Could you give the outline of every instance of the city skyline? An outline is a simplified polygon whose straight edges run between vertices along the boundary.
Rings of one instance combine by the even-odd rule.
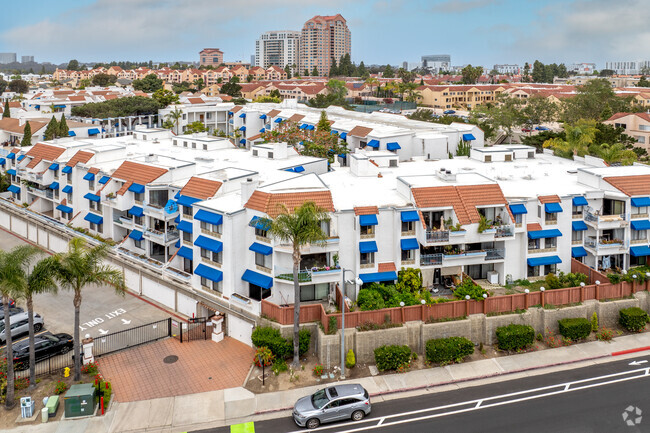
[[[595,62],[601,69],[606,61],[638,60],[650,57],[650,53],[639,51],[637,47],[650,46],[650,30],[645,30],[646,13],[641,0],[626,0],[613,4],[604,0],[544,1],[483,0],[441,1],[368,0],[352,3],[332,0],[325,9],[314,1],[278,0],[270,10],[257,0],[231,4],[214,3],[207,0],[195,0],[191,9],[170,1],[132,0],[62,0],[55,4],[42,0],[15,2],[4,7],[10,22],[0,34],[0,52],[28,53],[44,61],[63,63],[73,58],[83,62],[122,60],[145,61],[169,61],[175,59],[195,59],[197,51],[206,46],[215,46],[224,50],[224,60],[248,60],[255,50],[255,41],[261,32],[276,30],[300,30],[304,22],[315,15],[343,14],[353,35],[352,58],[357,63],[362,60],[367,64],[400,64],[404,61],[418,61],[421,56],[438,52],[450,52],[453,64],[525,63],[538,59],[544,62]],[[629,44],[632,35],[636,42]]]

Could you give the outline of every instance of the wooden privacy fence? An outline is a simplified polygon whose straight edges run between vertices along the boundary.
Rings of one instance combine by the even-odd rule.
[[[622,282],[615,284],[610,283],[606,276],[594,270],[591,275],[580,270],[574,270],[572,262],[572,271],[586,273],[591,284],[591,278],[602,283],[575,287],[519,294],[490,297],[480,301],[470,300],[462,300],[430,305],[418,305],[367,311],[350,311],[346,305],[345,328],[353,328],[365,323],[383,324],[388,321],[392,323],[404,323],[410,321],[443,320],[458,318],[475,314],[483,314],[513,312],[535,306],[551,305],[558,306],[580,303],[587,300],[596,300],[619,299],[632,295],[637,292],[650,290],[650,280],[643,283]],[[337,319],[337,329],[341,328],[341,313],[327,314],[321,303],[316,304],[302,304],[300,308],[300,323],[320,322],[327,333],[329,326],[329,321],[332,316]],[[262,299],[261,313],[265,317],[284,325],[293,324],[293,306],[282,307]],[[341,294],[337,287],[337,300],[339,306]]]

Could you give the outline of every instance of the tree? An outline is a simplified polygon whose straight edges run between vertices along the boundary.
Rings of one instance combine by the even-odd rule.
[[[323,244],[328,237],[321,227],[322,223],[330,218],[324,209],[318,207],[313,201],[308,201],[291,211],[283,205],[280,214],[272,221],[269,231],[270,235],[281,241],[292,245],[294,296],[294,311],[293,344],[294,353],[292,366],[297,369],[300,365],[299,358],[299,334],[300,312],[300,285],[298,277],[301,259],[301,247],[312,244],[316,245]]]
[[[291,78],[292,74],[292,70],[291,65],[287,64],[284,69],[285,72],[288,78]]]
[[[315,66],[314,66],[311,73],[311,76],[317,77],[321,75],[320,74],[318,68]]]
[[[334,79],[330,79],[327,84],[328,93],[334,96],[337,101],[343,101],[348,91],[344,81]]]
[[[632,164],[637,161],[637,154],[633,150],[624,148],[626,147],[619,143],[601,145],[597,155],[609,164],[616,163],[627,166]]]
[[[146,93],[152,93],[158,90],[163,88],[163,80],[159,78],[154,74],[150,74],[141,79],[137,79],[132,82],[132,86],[135,90],[139,90]]]
[[[463,68],[461,72],[462,76],[462,83],[467,84],[475,84],[483,72],[483,67],[481,66],[474,67],[470,64]]]
[[[107,284],[113,286],[116,293],[123,295],[126,291],[123,272],[103,263],[109,252],[109,245],[104,243],[94,246],[89,246],[84,238],[76,237],[69,241],[67,252],[54,255],[56,262],[56,278],[62,288],[75,292],[73,301],[74,309],[74,381],[80,381],[81,372],[80,339],[80,308],[82,300],[82,290],[89,285]]]
[[[16,93],[27,93],[29,90],[29,84],[24,80],[20,79],[16,79],[9,82],[8,87],[9,91]]]
[[[80,66],[78,61],[75,59],[73,59],[69,61],[69,62],[66,69],[71,71],[75,71],[80,70]]]
[[[90,103],[80,106],[72,107],[72,116],[86,117],[103,119],[108,118],[134,116],[140,115],[157,114],[158,109],[162,108],[159,103],[155,99],[142,96],[129,97],[119,98],[97,103]]]
[[[310,74],[308,69],[306,67],[303,72],[303,76],[305,77],[309,77]]]
[[[530,66],[528,62],[526,62],[523,69],[523,74],[522,81],[528,83],[526,82],[530,82]]]
[[[178,95],[171,91],[162,88],[157,90],[152,94],[152,98],[158,102],[161,107],[166,107],[172,104],[178,103],[179,99]]]
[[[384,67],[383,77],[386,78],[393,78],[395,77],[395,73],[393,68],[392,67],[392,66],[387,64],[385,68]]]
[[[234,97],[241,97],[241,91],[242,87],[238,84],[239,80],[237,77],[231,77],[229,81],[221,86],[221,92],[228,95]]]
[[[321,111],[321,112],[319,121],[316,126],[318,131],[321,131],[330,132],[331,130],[330,122],[328,121],[327,114],[325,110]]]
[[[260,103],[280,103],[281,99],[277,97],[262,95],[264,96],[259,96],[253,100],[253,102]]]
[[[201,78],[197,78],[199,79],[194,80],[192,84],[194,85],[194,89],[198,91],[205,87],[204,80]],[[250,77],[252,77],[251,75]]]
[[[537,124],[554,121],[556,117],[558,109],[556,105],[545,97],[537,95],[534,95],[527,99],[526,104],[522,111],[525,118],[525,123],[533,124]]]
[[[545,65],[538,60],[534,60],[536,61],[533,63],[532,80],[532,81],[536,83],[540,83],[545,82]]]
[[[594,143],[597,130],[595,121],[591,120],[581,120],[573,124],[566,123],[562,126],[565,132],[565,139],[557,138],[550,139],[543,143],[544,148],[550,148],[554,150],[555,155],[567,158],[571,158],[575,155],[579,156],[583,156],[589,153],[589,147]]]
[[[270,93],[269,94],[270,97],[281,99],[281,95],[279,90],[277,89],[272,89]]]
[[[104,73],[99,73],[92,78],[92,84],[96,86],[105,87],[116,83],[117,79],[117,76]]]
[[[399,68],[397,75],[403,81],[401,82],[408,83],[413,82],[415,78],[415,74],[412,72],[408,71],[403,68]]]
[[[206,132],[208,130],[203,123],[203,122],[199,121],[195,121],[195,122],[190,123],[185,127],[185,131],[183,131],[187,134],[196,133]]]
[[[484,115],[486,119],[486,123],[490,124],[495,128],[503,129],[508,136],[510,144],[513,130],[516,127],[524,123],[524,118],[521,109],[521,101],[517,99],[501,93],[497,98],[498,104],[493,106],[483,105],[476,106],[475,113]]]
[[[69,127],[68,127],[64,112],[62,115],[58,123],[58,134],[57,132],[58,137],[68,137],[69,133]]]
[[[31,141],[32,135],[31,127],[29,123],[29,121],[28,120],[25,124],[23,131],[23,137],[21,141],[21,147],[31,146],[32,145]]]
[[[44,139],[47,141],[57,138],[59,129],[58,123],[55,117],[53,116],[48,124],[44,133]]]
[[[176,128],[176,134],[179,134],[179,121],[182,117],[183,114],[181,110],[180,110],[176,108],[175,109],[166,115],[166,119],[174,124]]]
[[[4,105],[2,118],[10,118],[10,110],[9,101],[7,100]]]
[[[339,67],[338,69],[336,58],[334,57],[332,57],[331,62],[331,64],[329,72],[329,77],[335,77],[341,75],[340,72]]]
[[[599,76],[602,77],[606,77],[613,76],[615,73],[615,71],[610,69],[604,69],[599,72]]]
[[[378,79],[373,77],[370,77],[365,80],[365,84],[371,88],[371,94],[375,92],[372,91],[379,85],[379,81]]]
[[[87,79],[82,79],[79,81],[78,88],[81,89],[85,89],[85,88],[90,86],[91,84],[91,80],[86,78]]]
[[[8,82],[2,79],[0,79],[0,96],[5,91],[8,85]]]
[[[571,123],[575,123],[582,119],[593,120],[600,120],[604,110],[608,107],[612,113],[625,112],[629,112],[632,107],[632,96],[618,96],[612,88],[610,83],[605,79],[598,78],[589,80],[586,84],[577,87],[575,96],[566,100],[564,104],[562,117],[565,122]]]
[[[357,69],[357,74],[360,78],[365,79],[366,79],[369,77],[369,73],[363,61],[361,61]]]
[[[647,79],[645,75],[643,75],[637,83],[637,87],[650,87],[650,81],[648,80]]]

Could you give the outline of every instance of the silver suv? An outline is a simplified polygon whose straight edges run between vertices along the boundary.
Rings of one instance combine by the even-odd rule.
[[[311,396],[304,397],[298,400],[294,406],[293,413],[293,419],[298,426],[312,429],[316,428],[321,424],[340,420],[351,419],[355,421],[360,421],[371,412],[371,406],[368,393],[360,384],[346,384],[344,385],[338,385],[319,390]]]
[[[28,313],[24,312],[10,317],[10,325],[12,338],[20,336],[29,332],[28,319]],[[39,332],[44,326],[44,322],[42,318],[39,314],[34,314],[33,320],[34,326],[34,332]],[[6,338],[5,319],[0,322],[0,344],[6,344]]]

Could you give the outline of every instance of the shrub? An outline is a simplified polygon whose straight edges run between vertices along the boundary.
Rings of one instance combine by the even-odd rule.
[[[472,342],[466,338],[462,337],[448,337],[450,338],[431,339],[426,342],[426,356],[428,361],[436,363],[442,363],[461,362],[463,358],[474,353],[474,346]]]
[[[22,390],[28,388],[29,384],[29,378],[15,378],[14,384],[14,388],[17,390]]]
[[[327,334],[330,335],[336,334],[336,333],[338,329],[338,322],[336,317],[334,316],[330,316],[328,320],[328,330]]]
[[[324,370],[323,366],[319,364],[318,364],[313,368],[313,372],[314,376],[318,376],[317,377],[322,375]]]
[[[533,343],[535,334],[533,327],[528,325],[523,325],[512,324],[502,327],[498,327],[496,331],[496,335],[498,343],[498,346],[501,350],[514,351],[528,347]]]
[[[370,289],[361,289],[358,294],[357,301],[359,308],[363,311],[375,310],[384,308],[384,300],[381,294],[377,291]]]
[[[555,274],[551,273],[546,275],[545,280],[546,289],[555,290],[553,289],[558,289],[562,288],[562,283],[558,277]]]
[[[64,393],[67,391],[68,387],[66,383],[61,381],[58,381],[55,386],[55,394],[59,395]]]
[[[632,308],[621,309],[619,312],[619,324],[629,331],[638,332],[644,329],[646,324],[650,319],[648,315],[645,311],[640,308],[636,307],[630,307]]]
[[[256,351],[253,362],[256,366],[260,367],[265,366],[270,366],[273,362],[274,358],[275,358],[271,350],[266,347],[259,347]]]
[[[580,340],[586,338],[591,333],[592,325],[588,319],[584,318],[566,318],[558,321],[559,329],[560,334],[564,337],[574,341]]]
[[[271,350],[272,354],[279,359],[285,359],[293,355],[293,346],[292,339],[290,340],[286,339],[281,336],[280,331],[271,327],[257,327],[252,334],[252,342],[257,348],[266,347]],[[305,329],[299,330],[299,354],[302,355],[309,350],[311,334],[309,330]]]
[[[596,312],[595,311],[592,315],[591,320],[591,331],[593,332],[597,332],[598,330],[598,317]]]
[[[374,352],[375,360],[377,368],[381,371],[390,370],[397,370],[400,366],[404,366],[404,364],[409,364],[413,355],[411,349],[406,345],[401,346],[397,345],[384,345],[375,349]]]
[[[348,369],[353,368],[356,364],[356,358],[354,353],[352,349],[350,349],[347,353],[345,361],[345,364]]]
[[[288,367],[286,361],[283,359],[278,359],[280,360],[275,360],[274,364],[273,362],[272,370],[276,376],[280,374],[282,372],[288,371]]]
[[[310,344],[311,332],[307,329],[303,329],[299,331],[299,353],[301,356],[309,350]],[[291,348],[290,352],[293,353],[293,342],[289,341]]]
[[[610,329],[603,327],[600,331],[595,334],[596,338],[601,341],[608,341],[612,340],[614,335],[614,331]]]
[[[468,278],[458,285],[454,291],[454,296],[459,299],[465,299],[466,295],[469,295],[471,299],[479,301],[484,299],[482,294],[487,294],[487,291],[480,286],[475,284],[472,280]]]
[[[93,376],[97,374],[99,370],[98,367],[97,363],[93,362],[91,362],[87,364],[83,366],[82,365],[81,372],[92,376]]]
[[[104,399],[104,408],[108,407],[108,405],[111,399],[112,393],[112,384],[109,382],[105,382],[104,385],[103,395]]]

